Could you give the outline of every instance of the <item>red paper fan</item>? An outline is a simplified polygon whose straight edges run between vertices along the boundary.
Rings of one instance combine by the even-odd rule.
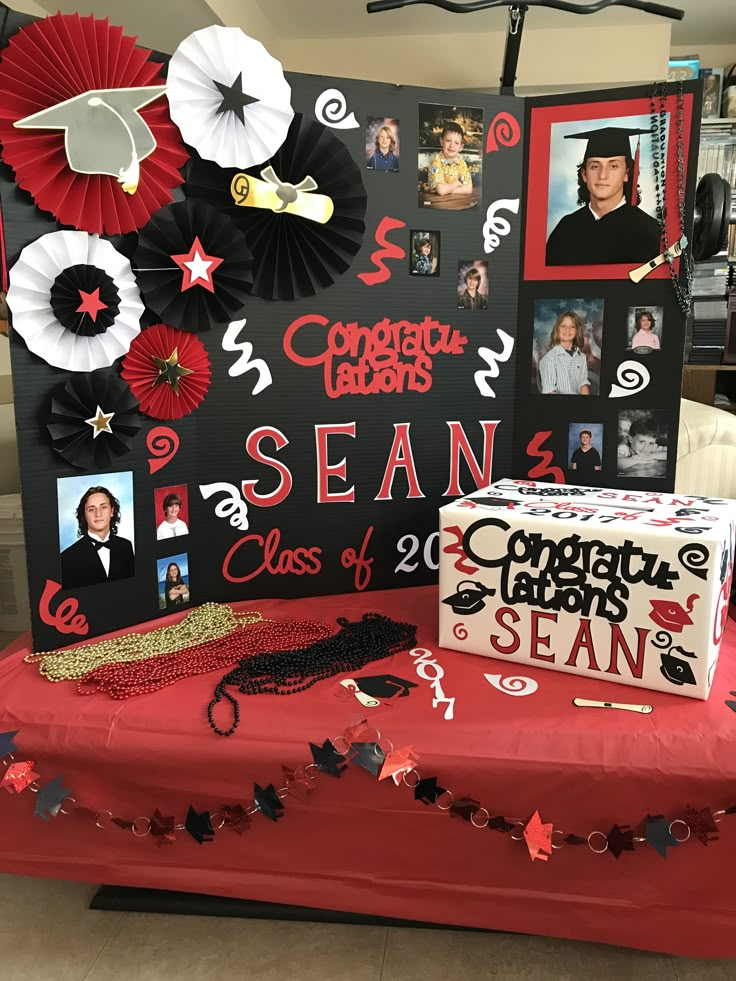
[[[86,93],[166,84],[158,64],[148,60],[151,50],[136,47],[136,38],[124,35],[122,27],[111,27],[109,21],[60,13],[32,23],[12,36],[0,62],[0,138],[3,160],[14,169],[17,183],[31,194],[38,207],[53,214],[59,222],[92,233],[120,234],[135,231],[147,223],[153,213],[173,200],[171,191],[182,183],[181,169],[188,157],[176,126],[171,122],[165,95],[137,111],[155,140],[155,148],[139,161],[140,171],[136,193],[127,193],[117,178],[106,173],[82,173],[71,169],[65,141],[72,130],[56,128],[15,128],[14,123]]]
[[[211,377],[210,362],[203,344],[196,335],[158,323],[146,329],[135,339],[123,361],[121,374],[140,403],[140,411],[154,418],[168,420],[179,418],[190,413],[199,406],[209,389]]]

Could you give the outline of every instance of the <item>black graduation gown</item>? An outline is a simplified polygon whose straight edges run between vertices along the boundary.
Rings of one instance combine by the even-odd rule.
[[[135,574],[134,554],[131,541],[115,536],[110,536],[110,568],[107,576],[91,539],[85,535],[61,553],[62,587],[67,588],[76,588],[130,577]]]
[[[660,240],[660,230],[658,222],[639,208],[627,204],[596,220],[587,204],[561,219],[547,240],[546,265],[588,265],[618,263],[635,265],[649,261],[661,253]]]

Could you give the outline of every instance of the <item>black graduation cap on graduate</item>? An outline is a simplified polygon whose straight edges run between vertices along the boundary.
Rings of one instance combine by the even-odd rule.
[[[651,130],[632,128],[614,127],[611,126],[579,133],[565,135],[565,139],[588,140],[583,159],[584,161],[592,157],[608,158],[618,156],[633,157],[630,142],[632,136],[651,134]]]
[[[104,174],[116,177],[126,193],[136,193],[140,176],[140,162],[153,152],[157,145],[153,133],[138,111],[166,92],[166,85],[126,88],[91,90],[17,121],[13,125],[20,129],[56,129],[65,131],[65,149],[70,168],[79,174]]]

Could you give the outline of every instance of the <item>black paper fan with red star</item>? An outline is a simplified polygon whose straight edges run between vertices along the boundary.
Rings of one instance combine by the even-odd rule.
[[[158,212],[141,232],[133,263],[145,304],[170,325],[191,332],[206,330],[220,324],[226,324],[241,315],[252,281],[252,256],[244,235],[230,219],[206,203],[186,201],[171,205]]]

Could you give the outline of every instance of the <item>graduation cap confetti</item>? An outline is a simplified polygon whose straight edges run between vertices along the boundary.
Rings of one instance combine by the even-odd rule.
[[[380,746],[374,742],[355,742],[351,744],[350,753],[350,758],[351,762],[364,769],[374,776],[378,776],[382,768],[386,758],[384,753]]]
[[[305,800],[310,793],[316,788],[316,783],[305,766],[301,764],[292,769],[282,764],[282,774],[285,786],[290,795],[295,797],[301,800]]]
[[[539,859],[547,861],[552,852],[552,840],[553,823],[542,823],[538,810],[536,810],[523,829],[523,833],[532,861]]]
[[[336,750],[331,741],[327,738],[321,747],[310,742],[310,747],[314,762],[320,771],[332,776],[339,778],[347,768],[345,757]]]
[[[391,777],[397,786],[401,783],[404,774],[411,772],[416,768],[419,762],[419,757],[412,746],[407,746],[400,749],[393,750],[386,756],[379,775],[379,781]]]
[[[215,834],[211,824],[210,811],[199,812],[190,804],[185,823],[186,829],[193,838],[200,844],[211,842],[214,838]]]
[[[52,213],[60,223],[91,232],[114,235],[132,232],[142,227],[154,212],[172,200],[172,190],[182,183],[180,169],[188,158],[179,133],[171,121],[160,64],[149,60],[150,49],[136,47],[136,40],[105,20],[60,13],[31,23],[12,36],[0,64],[0,139],[3,159],[14,169],[19,186],[30,192],[39,208]]]
[[[284,816],[284,806],[273,784],[269,784],[265,789],[255,783],[254,801],[259,811],[266,817],[275,822]]]
[[[670,830],[670,822],[665,819],[663,815],[647,815],[644,831],[644,837],[661,856],[666,859],[668,848],[678,847],[679,843]]]
[[[453,613],[460,615],[472,615],[485,608],[485,598],[495,595],[496,589],[485,587],[482,583],[467,580],[460,583],[457,588],[455,593],[440,601],[451,606]]]
[[[718,826],[710,809],[709,808],[697,809],[691,805],[687,805],[684,818],[694,837],[706,846],[710,843],[719,839]]]
[[[635,851],[634,840],[634,835],[629,825],[620,826],[615,823],[607,836],[608,848],[612,855],[618,860],[624,850],[631,851]]]
[[[241,805],[238,804],[234,805],[224,805],[220,808],[225,824],[241,837],[250,827],[252,822],[250,816]]]
[[[14,793],[18,794],[28,787],[33,781],[39,778],[39,774],[33,772],[34,761],[24,761],[10,764],[7,768],[0,785],[5,790],[12,795]]]
[[[63,803],[71,795],[71,790],[63,786],[63,776],[59,776],[47,784],[41,787],[36,796],[35,815],[45,821],[57,816]]]
[[[0,733],[0,759],[11,753],[17,752],[17,747],[14,742],[14,737],[18,734],[19,730]]]
[[[157,807],[150,820],[150,833],[157,841],[157,846],[173,844],[176,838],[175,831],[175,821],[173,816],[169,816],[165,817]]]
[[[476,812],[482,807],[479,802],[468,796],[454,800],[449,809],[450,817],[459,817],[469,823]]]
[[[506,820],[504,816],[499,815],[497,816],[493,816],[489,818],[488,827],[490,830],[494,830],[503,833],[508,833],[512,831],[514,827],[514,824]]]
[[[285,78],[281,65],[260,42],[250,37],[238,28],[215,25],[194,32],[182,41],[169,61],[167,91],[171,114],[188,144],[196,149],[200,156],[221,166],[245,168],[264,162],[276,152],[285,139],[294,114],[291,105],[291,89]]]
[[[446,789],[439,786],[436,777],[427,777],[419,780],[414,789],[414,794],[415,800],[420,801],[426,805],[433,804],[444,794],[447,792]]]

